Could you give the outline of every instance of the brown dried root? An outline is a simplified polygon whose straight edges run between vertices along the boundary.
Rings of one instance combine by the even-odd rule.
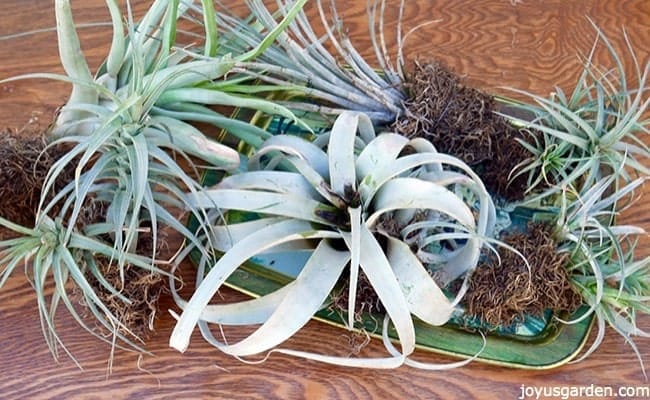
[[[385,314],[385,309],[378,296],[363,271],[359,271],[355,304],[354,326],[355,330],[342,334],[341,337],[346,341],[348,348],[348,357],[357,356],[370,343],[370,335],[380,329],[381,325],[380,319],[374,319],[379,315]],[[328,308],[328,311],[340,317],[342,321],[347,321],[347,315],[349,304],[349,274],[343,273],[330,296],[331,303]],[[375,322],[374,328],[367,328],[366,322],[368,317]]]
[[[48,147],[45,139],[42,135],[30,136],[6,131],[0,133],[0,216],[11,221],[27,227],[34,227],[36,212],[41,196],[41,190],[48,172],[53,164],[69,151],[67,146],[60,145]],[[54,193],[61,189],[74,178],[74,167],[71,163],[71,168],[66,168],[55,183]]]
[[[144,341],[155,331],[154,323],[159,313],[159,298],[167,289],[167,277],[159,273],[149,271],[127,263],[123,268],[123,276],[117,261],[101,256],[94,259],[99,274],[124,297],[130,300],[129,304],[101,284],[99,280],[86,268],[85,277],[95,293],[112,314],[125,328],[119,328],[118,332],[125,336],[131,336]],[[106,204],[89,198],[80,216],[80,225],[95,223],[105,219]],[[151,257],[154,253],[153,234],[144,227],[144,231],[139,234],[136,252],[144,256]],[[167,249],[167,232],[163,229],[159,229],[157,235],[156,250],[155,254],[156,258]],[[77,294],[83,298],[82,293]],[[78,228],[83,229],[83,225]]]
[[[363,314],[383,314],[385,309],[367,277],[361,270],[359,272],[355,302],[355,316],[354,320],[358,322],[363,321]],[[331,303],[329,310],[340,315],[346,315],[349,307],[349,274],[343,273],[331,295]]]
[[[476,89],[463,85],[461,78],[440,62],[434,61],[423,63],[415,61],[413,72],[406,79],[405,87],[409,93],[409,99],[404,102],[405,113],[392,125],[395,131],[409,137],[423,137],[432,142],[438,151],[456,156],[477,170],[484,181],[488,190],[508,200],[518,200],[523,198],[526,187],[524,177],[509,182],[509,174],[515,166],[530,156],[526,149],[517,142],[516,138],[524,138],[524,134],[500,116],[495,114],[497,107],[493,97]]]
[[[522,321],[525,315],[541,317],[545,311],[550,309],[555,312],[572,312],[581,305],[582,299],[572,286],[565,266],[568,260],[568,253],[557,253],[557,246],[550,233],[550,229],[544,224],[530,223],[526,233],[513,233],[503,238],[504,242],[519,250],[530,263],[530,272],[521,258],[513,252],[508,250],[501,251],[501,265],[494,255],[486,263],[479,265],[470,277],[469,288],[463,300],[467,315],[476,317],[493,327],[507,327]]]
[[[100,284],[98,280],[90,273],[86,273],[86,278],[99,298],[111,312],[126,328],[119,328],[119,334],[133,336],[145,341],[154,331],[154,322],[159,312],[159,300],[166,287],[166,278],[160,274],[153,272],[128,264],[124,265],[124,281],[120,275],[120,269],[116,262],[103,258],[94,260],[98,266],[99,272],[106,280],[124,296],[130,300],[130,304],[125,302]]]

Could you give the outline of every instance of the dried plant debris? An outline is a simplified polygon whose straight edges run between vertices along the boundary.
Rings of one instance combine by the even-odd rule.
[[[41,190],[48,172],[53,164],[68,151],[67,146],[61,145],[48,146],[45,138],[41,135],[29,135],[16,133],[9,131],[0,132],[0,216],[23,226],[33,227],[35,222],[35,215],[41,196]],[[56,182],[54,190],[55,193],[73,179],[75,170],[71,167],[64,171]]]
[[[128,264],[124,266],[123,270],[124,281],[122,278],[119,266],[115,260],[111,261],[105,258],[95,259],[99,272],[107,282],[117,289],[121,295],[130,300],[129,304],[115,294],[104,287],[94,275],[88,273],[86,277],[96,294],[112,313],[127,329],[121,328],[120,333],[124,335],[133,336],[143,340],[149,337],[154,331],[154,322],[159,310],[159,300],[166,287],[166,281],[164,276]]]
[[[480,264],[470,277],[469,289],[463,300],[466,313],[469,317],[475,317],[492,327],[509,327],[524,320],[524,316],[542,316],[547,309],[557,313],[575,311],[582,303],[580,295],[572,287],[566,268],[568,253],[558,253],[556,244],[552,237],[548,226],[540,223],[530,223],[525,233],[515,232],[503,237],[503,241],[521,252],[530,263],[530,271],[519,255],[507,249],[500,250],[501,264],[496,256],[492,256],[484,263]]]
[[[493,97],[479,90],[464,85],[460,77],[439,61],[421,62],[415,61],[412,73],[406,77],[405,87],[410,97],[404,103],[405,113],[392,125],[395,131],[409,137],[423,137],[431,141],[436,147],[438,151],[456,156],[477,170],[489,191],[508,200],[519,200],[523,198],[526,187],[525,179],[519,178],[509,183],[509,173],[518,164],[530,157],[528,151],[517,142],[517,138],[524,139],[526,135],[503,118],[495,113],[497,106]]]
[[[126,263],[121,271],[118,261],[101,256],[85,261],[85,276],[93,291],[112,314],[125,327],[119,329],[119,333],[125,336],[132,336],[141,340],[147,339],[154,331],[154,321],[158,315],[160,298],[167,289],[167,277],[159,273],[154,272]],[[80,229],[87,225],[104,221],[107,208],[107,203],[89,198],[84,205],[78,220]],[[154,243],[152,231],[148,229],[146,221],[141,224],[143,230],[138,237],[136,252],[141,255],[151,257],[154,253]],[[167,251],[167,232],[165,228],[161,228],[157,231],[155,258]],[[97,274],[114,290],[109,289],[99,280]],[[84,296],[81,290],[76,290],[80,299]],[[108,242],[111,237],[103,237]]]
[[[354,320],[360,322],[364,320],[364,314],[375,315],[384,315],[385,309],[378,296],[367,277],[363,271],[359,271],[356,293],[356,314]],[[341,316],[343,320],[346,320],[346,316],[349,305],[349,273],[343,273],[339,279],[331,295],[331,303],[328,310]]]

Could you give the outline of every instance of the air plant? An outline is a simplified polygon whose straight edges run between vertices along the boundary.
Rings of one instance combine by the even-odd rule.
[[[275,42],[254,59],[237,63],[235,71],[298,96],[305,96],[318,102],[303,101],[299,100],[283,103],[295,110],[314,111],[335,116],[346,110],[365,112],[375,124],[386,124],[394,121],[397,116],[403,112],[401,104],[406,98],[398,72],[385,63],[389,58],[384,48],[373,42],[383,70],[380,74],[362,58],[346,37],[339,41],[336,34],[341,28],[340,21],[333,8],[335,27],[330,27],[321,1],[317,0],[317,6],[329,39],[343,62],[339,62],[336,58],[324,45],[313,29],[305,13],[300,12],[286,30],[279,34]],[[256,46],[265,39],[264,31],[271,29],[277,25],[273,14],[261,0],[246,1],[251,15],[243,20],[223,10],[215,15],[221,32],[222,51],[238,53],[245,49]],[[374,12],[370,24],[374,29]],[[372,39],[377,39],[373,33]]]
[[[380,359],[351,359],[283,349],[272,350],[341,365],[381,368],[395,367],[404,363],[416,365],[409,357],[415,348],[415,336],[412,315],[431,325],[441,325],[448,321],[464,288],[451,301],[430,276],[432,268],[442,268],[452,280],[475,268],[486,237],[490,236],[495,219],[494,206],[481,181],[469,167],[454,157],[436,152],[430,143],[422,139],[410,140],[393,132],[376,136],[370,118],[362,113],[345,112],[338,117],[331,131],[312,142],[293,136],[276,136],[266,141],[250,159],[246,171],[225,178],[213,188],[200,193],[192,201],[196,207],[218,207],[218,218],[212,243],[221,256],[202,278],[208,259],[203,259],[200,265],[198,286],[188,302],[176,295],[177,302],[183,310],[170,339],[171,346],[181,351],[187,348],[192,331],[197,324],[206,339],[223,352],[241,357],[271,350],[291,336],[328,302],[328,296],[344,271],[349,269],[348,328],[354,328],[356,290],[360,270],[365,274],[386,311],[383,333],[384,341],[388,342],[388,326],[391,322],[401,345],[400,353],[387,344],[391,357]],[[243,263],[255,255],[289,249],[301,249],[312,252],[295,280],[275,292],[257,299],[231,304],[208,304],[226,279]],[[208,323],[227,325],[262,324],[255,332],[238,343],[223,343],[211,334]],[[245,222],[232,222],[232,212],[252,213],[255,217]]]
[[[196,195],[201,188],[198,169],[232,169],[238,166],[241,157],[235,150],[209,139],[201,132],[174,113],[183,108],[187,97],[200,97],[205,104],[222,104],[271,111],[293,118],[290,112],[269,102],[243,99],[219,92],[218,88],[201,89],[199,84],[222,78],[232,67],[235,61],[253,57],[265,47],[266,43],[245,53],[215,58],[212,42],[214,25],[206,25],[206,55],[200,59],[174,47],[177,17],[186,10],[186,3],[156,0],[137,26],[128,7],[128,26],[124,26],[117,2],[107,1],[113,24],[113,40],[106,60],[94,78],[82,54],[68,0],[56,0],[55,5],[60,56],[66,75],[48,74],[29,74],[9,79],[42,78],[61,80],[73,84],[70,98],[59,114],[50,133],[52,146],[62,143],[70,145],[70,150],[51,166],[43,185],[34,228],[27,229],[3,219],[0,223],[23,236],[0,244],[9,264],[3,270],[3,283],[21,259],[38,264],[35,288],[44,325],[50,332],[49,346],[59,343],[52,320],[58,304],[63,300],[77,322],[82,320],[69,302],[66,282],[70,276],[82,293],[94,317],[105,327],[124,327],[92,290],[83,274],[90,271],[100,285],[128,304],[130,300],[101,275],[98,263],[89,258],[95,253],[117,267],[124,288],[125,268],[134,266],[161,273],[160,263],[179,262],[185,252],[170,260],[158,260],[158,230],[165,226],[177,232],[188,242],[201,246],[197,237],[172,210],[188,212],[204,223],[198,229],[204,236],[211,228],[205,224],[207,213],[188,202],[189,193]],[[203,116],[219,126],[245,134],[266,133],[250,124],[223,117],[205,107]],[[49,308],[44,305],[43,282],[50,270],[58,283]],[[82,216],[92,202],[104,203],[104,213],[87,226]],[[145,258],[134,256],[143,232],[154,242]],[[295,3],[286,17],[268,37],[271,41],[304,3],[303,0]],[[62,188],[54,185],[71,165],[74,169],[74,179]],[[114,329],[115,336],[129,344],[134,344]],[[202,1],[206,10],[213,6],[211,1]],[[189,172],[179,163],[178,158],[187,162]],[[111,252],[100,246],[110,246]]]
[[[55,314],[62,303],[81,327],[103,341],[115,346],[122,347],[117,340],[138,351],[146,352],[128,326],[114,316],[112,312],[96,294],[87,277],[94,276],[106,290],[112,293],[114,297],[126,303],[132,302],[103,278],[93,260],[101,256],[113,260],[120,258],[130,265],[164,276],[169,274],[160,268],[161,264],[148,257],[116,250],[112,245],[78,230],[69,233],[67,227],[45,215],[35,228],[26,228],[0,217],[0,224],[20,235],[0,242],[0,284],[0,289],[16,269],[23,266],[31,280],[35,291],[43,334],[53,355],[57,358],[59,346],[76,362],[56,332]],[[107,337],[97,332],[94,325],[88,325],[80,315],[75,300],[70,294],[70,282],[77,286],[82,294],[82,300],[91,311],[97,323],[112,335]],[[48,300],[46,288],[49,280],[53,281],[54,289]],[[97,225],[89,225],[85,229],[93,229]]]
[[[518,166],[513,175],[527,175],[528,202],[557,201],[565,194],[575,192],[580,193],[596,184],[611,174],[616,173],[620,179],[613,182],[616,191],[618,186],[632,182],[636,176],[649,176],[650,170],[644,163],[650,158],[650,150],[643,140],[643,136],[649,134],[647,115],[650,100],[647,87],[650,64],[640,65],[633,48],[626,35],[624,35],[635,75],[632,80],[627,77],[621,57],[606,36],[593,24],[598,34],[591,51],[584,62],[584,69],[569,97],[559,87],[549,99],[512,88],[516,93],[530,97],[535,104],[514,104],[513,107],[522,109],[534,116],[530,121],[504,115],[505,117],[538,133],[530,141],[521,141],[521,145],[527,148],[531,154],[530,158]],[[600,41],[604,44],[615,65],[614,69],[606,69],[594,64],[593,57]],[[629,88],[630,81],[636,81],[637,88]],[[540,185],[546,189],[540,191]]]
[[[650,155],[650,149],[644,142],[644,135],[649,134],[646,116],[650,102],[647,86],[650,64],[641,65],[626,35],[627,53],[632,61],[636,88],[630,88],[621,57],[604,34],[594,25],[598,36],[584,63],[584,69],[572,93],[568,97],[559,87],[549,99],[518,90],[513,91],[530,97],[536,103],[513,105],[535,116],[531,121],[505,116],[513,121],[539,133],[535,140],[521,143],[533,155],[512,173],[527,176],[528,196],[524,202],[540,210],[551,210],[556,215],[550,218],[556,225],[556,238],[560,244],[559,251],[571,254],[567,267],[574,285],[590,310],[573,323],[595,314],[598,322],[597,340],[581,359],[591,354],[602,342],[606,322],[623,336],[641,360],[640,354],[631,337],[649,335],[636,327],[636,314],[648,312],[648,260],[635,257],[637,239],[648,234],[638,226],[619,225],[616,220],[621,211],[630,205],[634,191],[642,187],[650,172],[646,165]],[[605,69],[594,64],[593,57],[601,40],[615,64],[614,69]]]
[[[602,342],[606,323],[625,338],[641,361],[641,356],[633,340],[633,336],[650,337],[648,333],[643,331],[636,326],[636,319],[638,314],[649,314],[650,285],[648,287],[650,257],[639,259],[635,256],[638,239],[649,234],[639,226],[615,224],[615,216],[631,205],[635,190],[641,187],[647,178],[638,178],[613,192],[609,192],[618,175],[613,174],[598,181],[595,185],[579,195],[578,200],[570,203],[563,197],[564,202],[555,217],[556,228],[554,233],[560,245],[558,251],[569,254],[568,271],[574,286],[580,293],[589,310],[580,317],[567,323],[576,323],[592,314],[596,314],[598,330],[597,338],[581,359],[591,354]]]

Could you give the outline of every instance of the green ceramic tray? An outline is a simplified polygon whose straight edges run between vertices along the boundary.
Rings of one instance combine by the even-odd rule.
[[[486,336],[487,343],[478,358],[479,361],[511,367],[529,369],[548,369],[567,363],[580,352],[587,340],[593,322],[591,317],[586,318],[579,323],[568,325],[557,322],[549,312],[542,318],[528,318],[514,328],[492,332]],[[275,254],[271,257],[255,257],[232,274],[225,284],[229,287],[254,297],[262,296],[272,292],[287,284],[296,276],[308,255],[304,254]],[[465,358],[475,355],[484,345],[483,337],[474,329],[467,329],[468,324],[453,320],[441,327],[430,326],[415,320],[417,346],[424,350]],[[276,134],[283,133],[301,134],[300,129],[282,119],[273,119],[262,122],[269,132]],[[344,328],[343,322],[337,314],[321,311],[313,317],[318,320]],[[524,222],[531,216],[527,209],[516,209],[510,216],[514,223],[518,219]],[[204,174],[203,183],[209,185],[217,183],[220,178],[217,172],[212,171]],[[364,321],[367,332],[377,331],[376,321],[381,319],[369,317]],[[572,315],[562,315],[562,319],[575,319],[587,312],[587,307],[582,307]],[[237,117],[247,119],[253,116],[239,113]],[[196,222],[191,219],[188,223],[190,228],[195,227]],[[482,325],[478,322],[474,324],[479,330]],[[197,254],[192,254],[192,260],[196,261]]]
[[[556,367],[569,361],[579,352],[586,341],[592,321],[588,318],[580,323],[571,325],[549,322],[536,335],[498,334],[488,335],[486,347],[479,356],[478,360],[495,364],[530,369],[544,369]],[[421,349],[461,357],[471,357],[483,347],[483,339],[480,334],[468,331],[453,323],[440,327],[434,327],[415,321],[417,346]],[[288,283],[291,279],[269,267],[254,263],[249,263],[240,267],[227,281],[228,286],[255,297],[270,293]],[[343,323],[338,315],[322,311],[316,315],[315,319],[343,327]],[[367,318],[365,324],[368,331],[377,330],[376,319]],[[586,311],[583,307],[572,317],[577,317]]]

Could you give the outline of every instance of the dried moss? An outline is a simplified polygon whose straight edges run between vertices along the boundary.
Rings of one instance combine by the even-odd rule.
[[[456,156],[477,170],[489,191],[508,200],[518,200],[523,198],[526,187],[524,178],[518,178],[513,182],[508,182],[509,174],[515,166],[530,156],[526,149],[517,142],[517,138],[525,138],[525,134],[495,112],[498,108],[493,96],[476,89],[464,85],[460,77],[443,64],[436,61],[422,63],[415,61],[412,73],[406,77],[405,87],[409,94],[409,99],[404,102],[405,112],[394,124],[392,128],[407,137],[423,137],[432,142],[438,151]]]
[[[130,304],[125,302],[100,284],[98,280],[88,272],[86,278],[99,298],[110,311],[127,329],[119,328],[120,334],[134,336],[143,340],[149,337],[154,331],[154,322],[159,310],[159,299],[166,289],[164,276],[129,264],[124,266],[124,281],[122,279],[119,267],[115,262],[102,257],[95,260],[100,274],[124,296],[130,300]]]
[[[486,262],[479,265],[470,277],[468,293],[464,296],[463,302],[468,316],[477,318],[494,327],[507,327],[522,321],[525,315],[541,317],[546,310],[557,312],[572,312],[580,306],[582,299],[572,286],[565,266],[568,260],[568,253],[558,253],[556,244],[551,235],[549,228],[545,224],[531,223],[525,233],[511,233],[501,240],[520,251],[529,262],[530,270],[519,256],[508,250],[500,250],[501,264],[494,255]]]
[[[29,227],[33,227],[37,208],[41,197],[41,190],[48,172],[53,164],[69,151],[66,145],[57,145],[48,147],[46,139],[41,135],[32,136],[6,131],[0,134],[0,216],[13,222]],[[54,192],[55,194],[74,178],[74,169],[71,164],[71,168],[66,168],[55,183]]]

